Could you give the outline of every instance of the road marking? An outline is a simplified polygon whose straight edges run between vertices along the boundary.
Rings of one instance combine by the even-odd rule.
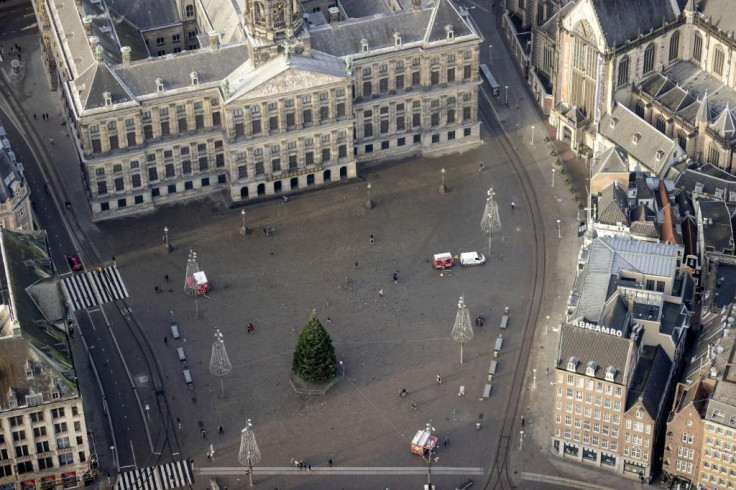
[[[551,483],[557,485],[580,489],[601,490],[607,490],[610,488],[608,487],[582,481],[559,477],[546,475],[522,472],[520,475],[523,480]]]
[[[418,467],[312,467],[312,473],[343,475],[424,475],[428,472],[426,466]],[[241,475],[247,474],[248,469],[242,466],[234,466],[232,467],[198,467],[194,470],[197,475],[206,476]],[[471,476],[482,476],[486,473],[482,467],[450,467],[432,466],[431,470],[433,474]],[[257,473],[263,475],[308,474],[309,471],[291,466],[287,467],[257,467]]]

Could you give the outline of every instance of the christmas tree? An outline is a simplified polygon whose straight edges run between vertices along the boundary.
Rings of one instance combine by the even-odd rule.
[[[329,381],[338,374],[337,361],[329,333],[324,328],[314,312],[301,333],[293,356],[292,371],[306,381],[319,383]]]

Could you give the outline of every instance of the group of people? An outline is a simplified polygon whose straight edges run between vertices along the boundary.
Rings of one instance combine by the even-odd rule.
[[[308,471],[312,471],[312,466],[310,462],[293,459],[291,461],[293,466],[298,468],[301,469],[305,469]],[[330,460],[330,467],[332,464],[332,460]]]

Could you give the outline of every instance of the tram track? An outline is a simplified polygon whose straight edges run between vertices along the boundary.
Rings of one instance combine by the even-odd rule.
[[[511,392],[504,408],[504,415],[499,427],[499,434],[482,487],[487,490],[510,489],[515,488],[509,473],[508,464],[513,444],[515,422],[520,419],[522,407],[520,406],[524,390],[524,379],[534,337],[535,329],[540,317],[541,305],[546,286],[547,253],[544,223],[540,204],[534,191],[534,187],[527,168],[516,151],[510,137],[491,113],[491,103],[481,88],[481,93],[486,100],[487,104],[478,104],[485,125],[492,137],[498,138],[503,154],[508,158],[522,185],[523,197],[530,209],[533,247],[534,252],[531,257],[534,272],[533,281],[532,298],[528,310],[517,362],[514,368]]]
[[[58,183],[50,186],[49,198],[59,217],[66,234],[87,263],[103,263],[100,253],[84,233],[81,225],[75,213],[66,211],[64,203],[69,200],[57,166],[53,164],[53,158],[43,139],[24,111],[22,106],[4,78],[0,76],[0,93],[3,97],[0,104],[13,123],[22,133],[24,139],[38,166],[38,170],[45,182]],[[173,460],[178,456],[182,460],[181,447],[165,389],[163,372],[151,343],[140,323],[134,316],[126,300],[118,300],[113,303],[116,313],[123,321],[136,344],[137,352],[143,357],[149,379],[159,381],[153,385],[157,411],[161,421],[155,439],[156,443],[151,445],[151,454],[146,459],[148,463],[156,456],[153,464],[158,464],[164,456],[164,451],[168,446],[167,457]],[[111,437],[115,440],[114,420],[107,414]],[[138,399],[143,425],[148,425]],[[105,386],[99,381],[99,386],[105,400]],[[39,194],[41,189],[32,189]],[[114,335],[110,326],[110,336]],[[121,360],[125,363],[120,351]]]

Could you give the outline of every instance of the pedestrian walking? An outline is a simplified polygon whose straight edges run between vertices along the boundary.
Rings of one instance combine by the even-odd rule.
[[[169,282],[169,278],[168,274],[165,274],[163,277],[163,278],[165,282]]]
[[[395,271],[392,276],[392,277],[394,284],[398,284],[398,271]]]
[[[164,342],[164,344],[167,344],[168,343],[168,339],[167,336],[164,336],[163,340]]]
[[[42,113],[42,119],[45,120],[46,118],[45,113]]]
[[[385,296],[384,295],[383,289],[380,289],[379,292],[379,296],[381,297]]]
[[[116,260],[114,255],[112,258],[113,266],[116,266]]]
[[[512,200],[511,205],[511,206],[512,211],[515,207],[515,204]]]
[[[413,400],[411,400],[411,407],[415,410],[417,409],[417,405],[415,401]]]
[[[20,54],[21,51],[21,46],[17,45],[17,49]]]
[[[546,369],[546,375],[549,375],[549,367],[544,368]]]
[[[46,113],[46,119],[50,119],[50,117],[49,113]]]
[[[356,270],[358,269],[359,265],[357,261],[356,261],[354,266]]]
[[[160,291],[159,286],[156,286],[154,287],[155,293],[159,293]]]
[[[308,463],[307,469],[310,473],[312,471],[312,467],[311,463]]]
[[[177,417],[176,422],[177,420],[177,426],[179,431],[182,431],[182,424],[180,418]]]
[[[247,328],[248,333],[250,334],[254,333],[254,327],[253,323],[249,323],[249,324]]]
[[[328,316],[327,319],[327,323],[330,324],[332,323],[331,317]]]
[[[481,172],[483,171],[484,167],[484,166],[481,162],[479,165],[478,171]]]
[[[222,426],[218,426],[218,433],[220,434],[224,434],[224,430]]]
[[[400,391],[400,398],[402,398],[408,395],[408,391],[404,388],[401,390]]]
[[[54,144],[54,139],[55,138],[51,137],[49,139],[50,144],[54,145],[52,144]]]
[[[330,459],[328,461],[328,466],[331,467],[333,466],[333,461],[334,460]]]
[[[201,437],[204,439],[206,439],[206,433],[205,429],[201,429]]]
[[[372,245],[374,244],[374,235],[372,234],[371,233],[370,238],[369,242],[371,246]]]
[[[436,381],[438,385],[440,385],[442,381],[441,377],[438,373],[436,376]]]
[[[524,427],[525,423],[525,419],[523,415],[521,417],[521,426]]]
[[[208,450],[206,454],[207,455],[207,459],[210,460],[211,460],[211,458],[212,456],[210,451]]]
[[[37,119],[37,114],[35,113],[33,114],[34,120]]]

